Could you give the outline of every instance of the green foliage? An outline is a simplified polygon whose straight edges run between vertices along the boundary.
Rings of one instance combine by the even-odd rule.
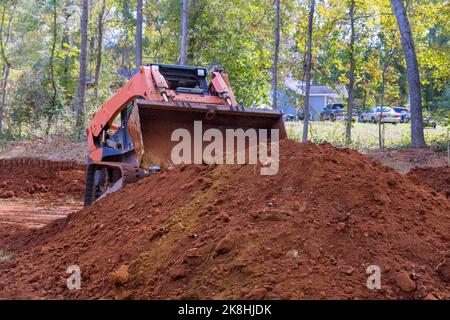
[[[11,64],[4,110],[4,135],[11,138],[38,136],[49,134],[69,135],[74,121],[73,113],[77,95],[80,47],[80,0],[57,0],[56,43],[53,62],[57,93],[55,102],[50,61],[53,41],[53,0],[26,1],[22,0],[5,0],[0,2],[0,9],[5,12],[3,34],[5,54]],[[270,105],[271,72],[273,53],[274,6],[272,0],[190,0],[188,23],[188,43],[187,64],[210,67],[220,64],[229,74],[238,102],[245,106]],[[368,107],[379,104],[384,82],[384,103],[390,105],[402,105],[407,103],[408,92],[404,59],[396,23],[389,0],[355,0],[356,34],[355,56],[356,60],[356,105]],[[425,105],[441,123],[448,123],[450,62],[449,40],[448,3],[443,0],[421,1],[409,1],[408,10],[419,60]],[[86,124],[98,108],[109,99],[126,80],[121,74],[130,73],[134,68],[134,46],[136,1],[106,0],[106,8],[102,22],[104,31],[100,82],[89,86],[86,93]],[[346,84],[349,65],[349,1],[339,0],[317,1],[313,35],[313,82],[330,85]],[[144,62],[178,63],[180,50],[181,0],[145,0],[143,11],[144,26],[143,51]],[[281,36],[279,69],[280,87],[285,77],[290,76],[300,79],[304,78],[308,1],[286,0],[281,2]],[[87,70],[89,82],[94,78],[99,44],[98,25],[102,1],[89,1],[88,51]],[[337,125],[327,136],[313,135],[313,139],[328,139],[344,133]],[[11,23],[9,43],[5,41],[9,19]],[[5,62],[0,58],[0,70],[4,70]]]
[[[432,111],[435,121],[444,125],[448,128],[450,128],[450,85],[447,84],[443,89],[442,95],[433,100],[427,108]]]
[[[12,136],[21,136],[28,133],[21,130],[25,127],[30,128],[32,133],[37,133],[48,130],[44,127],[49,124],[42,121],[45,119],[47,120],[60,115],[64,109],[64,106],[58,95],[56,98],[55,105],[53,105],[53,94],[50,82],[48,76],[36,70],[31,70],[23,73],[19,76],[11,81],[10,103],[10,107],[7,111],[7,116],[13,124],[8,126],[8,133]]]

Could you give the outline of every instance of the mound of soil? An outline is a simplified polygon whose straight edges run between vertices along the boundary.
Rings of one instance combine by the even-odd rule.
[[[446,167],[418,167],[413,169],[409,172],[407,176],[412,180],[417,183],[424,185],[433,189],[436,191],[441,193],[448,198],[450,198],[450,167],[444,166]]]
[[[162,299],[171,298],[258,299],[352,299],[356,298],[381,299],[413,298],[418,299],[450,299],[449,279],[450,202],[444,197],[412,182],[408,179],[352,150],[335,148],[329,144],[315,145],[311,143],[300,144],[283,140],[280,146],[280,172],[273,176],[260,176],[258,166],[247,165],[223,166],[184,166],[148,177],[115,193],[76,213],[12,240],[2,239],[0,245],[16,253],[10,260],[0,263],[0,285],[4,298],[65,298]],[[78,265],[81,271],[81,289],[67,290],[67,267]],[[377,265],[381,272],[381,290],[367,289],[367,267]]]
[[[0,199],[11,198],[58,200],[70,198],[79,201],[83,198],[85,183],[85,167],[74,162],[70,161],[54,161],[20,158],[22,159],[6,159],[0,160]]]

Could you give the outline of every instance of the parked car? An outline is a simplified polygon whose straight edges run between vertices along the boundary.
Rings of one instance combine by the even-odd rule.
[[[431,119],[424,119],[423,122],[423,127],[430,127],[434,129],[437,127],[437,123]]]
[[[401,116],[401,122],[403,123],[407,123],[409,122],[411,117],[409,109],[404,107],[393,107],[392,109],[396,112],[400,114]]]
[[[284,121],[288,122],[291,121],[295,121],[296,119],[295,115],[290,113],[282,115],[284,116]]]
[[[360,121],[363,122],[368,122],[377,123],[381,121],[381,122],[386,123],[391,123],[395,124],[401,122],[401,114],[396,112],[391,108],[387,107],[376,107],[371,109],[367,112],[360,115]]]
[[[334,121],[338,119],[339,118],[344,118],[344,114],[345,110],[343,104],[337,103],[335,104],[328,104],[321,113],[320,116],[320,120],[322,121],[329,120]]]
[[[435,116],[434,117],[431,113],[425,112],[423,115],[423,127],[430,127],[435,129],[437,126],[437,122]]]
[[[298,108],[297,111],[297,119],[301,121],[305,120],[304,119],[304,112],[303,108]],[[311,111],[311,110],[310,108],[309,117],[310,122],[313,119]]]
[[[356,110],[352,110],[352,122],[356,122],[358,119],[358,111]],[[342,119],[346,121],[348,121],[348,114],[347,110],[345,110],[343,116],[341,117],[340,115],[337,119],[337,120],[341,120]]]

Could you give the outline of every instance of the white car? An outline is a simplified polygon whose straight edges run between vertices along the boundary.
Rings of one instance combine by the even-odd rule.
[[[374,108],[373,108],[367,112],[360,115],[360,121],[363,122],[368,122],[377,123],[381,121],[381,122],[386,123],[394,123],[394,124],[402,122],[401,115],[400,113],[395,112],[392,108],[386,107],[376,107]]]

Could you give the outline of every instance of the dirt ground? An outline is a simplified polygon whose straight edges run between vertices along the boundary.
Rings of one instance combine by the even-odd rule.
[[[72,200],[79,201],[83,198],[84,191],[85,171],[85,166],[69,161],[53,161],[23,158],[17,159],[6,159],[0,160],[0,198],[18,198],[25,199],[30,198],[34,199],[57,200],[65,202]]]
[[[75,161],[79,163],[85,163],[86,159],[87,143],[83,141],[81,142],[72,142],[62,138],[51,138],[47,139],[37,139],[29,141],[13,141],[0,143],[0,159],[26,158],[43,159],[57,161],[61,161],[66,160]]]
[[[284,141],[280,147],[280,172],[274,176],[259,176],[257,166],[185,166],[150,176],[88,207],[38,229],[28,231],[6,224],[11,236],[0,234],[0,248],[15,254],[0,265],[1,298],[112,299],[222,298],[245,299],[450,299],[449,200],[441,193],[411,180],[353,150],[335,148],[329,144],[317,145]],[[71,291],[66,288],[67,266],[77,264],[82,270],[82,289]],[[370,290],[366,287],[367,269],[372,264],[381,268],[382,290]]]
[[[435,151],[431,149],[401,149],[397,150],[383,150],[385,151],[375,150],[365,151],[366,154],[373,159],[393,169],[402,174],[407,174],[412,169],[416,167],[444,167],[448,165],[447,152],[443,151]]]
[[[408,172],[407,176],[413,181],[417,183],[417,184],[421,184],[431,188],[436,191],[441,193],[448,198],[450,198],[450,167],[417,167]]]
[[[63,218],[72,212],[79,210],[82,206],[85,176],[85,167],[72,161],[53,161],[24,158],[17,159],[7,159],[0,160],[0,229],[6,225],[30,228],[39,228],[59,218]]]
[[[36,228],[40,228],[57,219],[64,218],[70,213],[80,210],[82,207],[79,202],[64,204],[60,202],[53,202],[31,199],[26,200],[22,199],[16,199],[12,200],[0,200],[0,228],[5,224],[16,225],[31,229]]]

